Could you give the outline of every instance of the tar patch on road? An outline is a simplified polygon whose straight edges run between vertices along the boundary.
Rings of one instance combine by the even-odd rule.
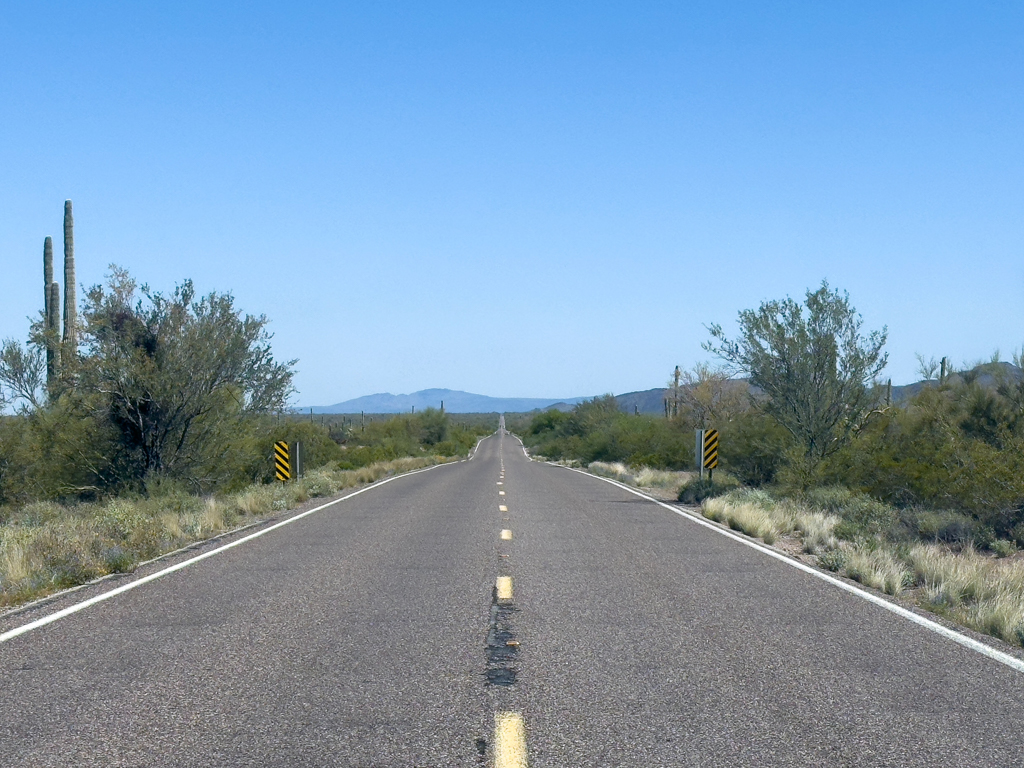
[[[486,643],[486,667],[485,676],[487,685],[510,686],[516,682],[516,671],[515,664],[519,649],[514,630],[511,625],[515,609],[513,605],[503,601],[499,604],[496,587],[492,592],[492,602],[490,608],[490,620]]]

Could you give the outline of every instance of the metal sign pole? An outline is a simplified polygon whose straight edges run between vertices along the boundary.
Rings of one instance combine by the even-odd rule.
[[[703,459],[704,449],[704,436],[705,430],[701,429],[695,429],[696,436],[695,445],[695,458],[700,474],[700,479],[703,480],[704,476],[704,463]]]

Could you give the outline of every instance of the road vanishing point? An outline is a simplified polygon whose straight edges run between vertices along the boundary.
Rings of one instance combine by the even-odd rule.
[[[558,766],[1011,766],[1024,757],[1024,676],[1018,667],[975,649],[700,521],[602,479],[529,459],[517,438],[502,430],[480,443],[471,459],[403,475],[347,496],[143,566],[135,574],[102,581],[0,618],[0,764],[16,766],[389,766],[398,768]]]

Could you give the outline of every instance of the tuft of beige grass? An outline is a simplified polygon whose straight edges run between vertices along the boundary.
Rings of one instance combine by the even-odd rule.
[[[587,467],[588,471],[597,475],[614,479],[629,484],[634,484],[635,477],[623,463],[619,462],[608,463],[596,461],[590,463]]]
[[[0,532],[0,587],[4,587],[5,583],[16,583],[28,578],[29,570],[24,546],[18,531],[6,530]]]
[[[785,525],[786,519],[781,515],[773,514],[774,511],[750,501],[737,500],[728,495],[704,500],[702,510],[704,516],[754,537],[759,538],[769,544],[773,543],[789,528]]]
[[[866,585],[894,596],[901,595],[912,582],[912,573],[904,563],[888,550],[882,549],[867,551],[851,548],[845,561],[844,570],[849,577]]]
[[[908,559],[913,569],[916,581],[923,589],[927,604],[972,628],[1018,644],[1024,644],[1024,561],[986,558],[970,548],[954,553],[938,545],[918,545],[911,549]]]

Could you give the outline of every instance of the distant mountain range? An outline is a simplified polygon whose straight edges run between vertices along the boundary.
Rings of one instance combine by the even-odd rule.
[[[413,409],[440,408],[443,401],[445,411],[452,413],[517,413],[548,409],[569,410],[578,403],[592,398],[588,397],[558,398],[499,398],[448,389],[427,389],[409,394],[397,395],[384,393],[366,396],[327,406],[312,407],[313,413],[330,414],[353,414],[362,412],[376,414],[409,412]],[[615,397],[621,410],[631,413],[659,414],[664,412],[664,402],[669,393],[668,388],[656,388],[648,390],[625,393]],[[964,376],[971,376],[983,387],[993,387],[999,378],[1020,379],[1024,374],[1021,369],[1009,363],[1001,362],[980,365],[965,374],[951,374],[954,379]],[[892,402],[899,403],[920,392],[924,388],[938,384],[934,379],[904,385],[893,385],[892,390]],[[748,384],[745,379],[735,379],[735,385],[746,388]],[[308,407],[299,410],[309,411]]]
[[[327,406],[313,406],[312,412],[326,414],[353,414],[362,412],[379,414],[409,412],[413,409],[440,408],[442,403],[446,413],[507,413],[523,412],[554,407],[567,410],[587,397],[561,398],[500,398],[447,389],[427,389],[409,394],[394,395],[389,393],[383,393],[365,396]]]
[[[968,371],[951,374],[950,380],[954,382],[966,377],[973,378],[982,388],[994,388],[1000,379],[1020,380],[1024,375],[1024,371],[1009,362],[981,364]],[[669,388],[657,388],[649,390],[633,392],[615,396],[621,410],[631,413],[635,412],[653,414],[664,413],[664,400],[671,395]],[[909,385],[892,385],[892,401],[898,404],[914,396],[927,387],[936,386],[939,382],[933,379],[919,381]],[[736,386],[749,387],[747,379],[733,379]]]

